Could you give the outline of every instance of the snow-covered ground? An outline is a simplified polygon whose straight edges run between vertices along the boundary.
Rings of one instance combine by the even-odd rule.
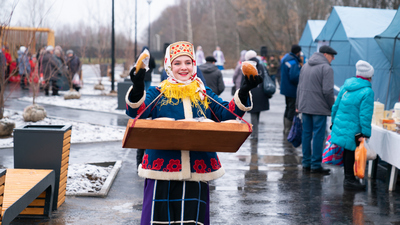
[[[98,96],[100,97],[92,96],[88,96],[82,95],[80,99],[73,99],[65,100],[63,96],[40,96],[35,99],[36,104],[46,104],[59,106],[79,109],[92,110],[120,114],[125,114],[125,110],[116,109],[118,105],[117,97]],[[18,99],[22,101],[32,102],[32,97],[23,97]]]
[[[39,125],[53,125],[68,124],[72,125],[71,143],[86,143],[108,141],[121,141],[124,135],[125,128],[118,127],[114,126],[108,126],[93,124],[82,122],[53,117],[48,117],[41,121],[35,122],[25,122],[22,116],[22,112],[5,109],[5,120],[13,121],[16,125],[16,129],[17,128],[32,124]],[[13,136],[0,138],[0,148],[8,148],[13,147],[13,137]]]
[[[113,168],[113,166],[106,167],[98,166],[87,164],[69,164],[68,169],[68,174],[66,192],[67,195],[71,195],[85,193],[98,193],[101,189],[108,176]]]

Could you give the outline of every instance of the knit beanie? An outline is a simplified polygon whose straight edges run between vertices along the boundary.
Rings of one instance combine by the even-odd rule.
[[[245,57],[245,61],[250,60],[252,58],[256,57],[257,55],[257,54],[254,50],[250,50],[246,52]]]
[[[368,62],[361,60],[359,60],[356,64],[356,75],[359,76],[366,78],[370,78],[372,77],[374,73],[374,69]]]

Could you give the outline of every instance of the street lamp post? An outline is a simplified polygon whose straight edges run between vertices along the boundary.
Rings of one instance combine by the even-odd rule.
[[[147,1],[149,5],[149,14],[148,12],[149,16],[149,20],[148,35],[148,47],[150,50],[150,23],[151,25],[150,18],[150,5],[152,1],[153,0],[147,0]]]
[[[112,26],[111,43],[111,93],[115,93],[116,92],[114,86],[114,76],[115,58],[115,41],[114,36],[115,38],[114,27],[114,0],[112,0]]]

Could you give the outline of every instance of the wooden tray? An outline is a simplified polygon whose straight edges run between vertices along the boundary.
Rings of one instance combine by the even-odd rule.
[[[185,150],[194,151],[217,152],[236,152],[251,133],[249,125],[242,123],[230,123],[208,122],[174,121],[150,120],[138,119],[132,128],[133,119],[129,119],[123,140],[123,148],[153,149],[166,150]]]

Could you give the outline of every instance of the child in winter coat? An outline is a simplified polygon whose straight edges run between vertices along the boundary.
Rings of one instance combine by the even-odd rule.
[[[343,163],[344,161],[344,172],[345,176],[343,185],[345,189],[357,190],[361,190],[365,188],[354,176],[353,166],[355,161],[355,150],[363,136],[369,138],[371,135],[371,123],[373,111],[374,93],[371,87],[371,80],[374,73],[374,69],[367,61],[359,60],[356,65],[356,77],[354,77],[347,79],[342,87],[332,108],[332,112],[331,116],[332,120],[332,125],[331,142],[344,148]]]

